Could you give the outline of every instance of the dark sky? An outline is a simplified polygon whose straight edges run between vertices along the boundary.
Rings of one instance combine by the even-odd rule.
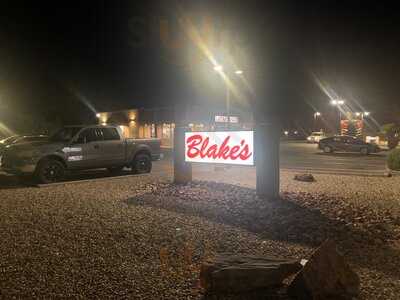
[[[209,17],[217,31],[232,31],[236,48],[245,53],[243,68],[251,84],[255,88],[257,101],[267,103],[284,89],[285,101],[280,101],[278,106],[287,119],[308,120],[314,109],[329,111],[329,99],[316,84],[316,77],[346,100],[356,110],[371,110],[381,123],[395,116],[388,113],[399,112],[398,88],[400,77],[400,11],[388,1],[251,1],[182,1],[121,1],[2,1],[0,9],[0,106],[9,118],[13,113],[20,112],[59,117],[65,121],[84,120],[93,114],[87,106],[101,111],[122,108],[164,106],[189,101],[199,104],[217,102],[223,97],[223,85],[214,78],[215,74],[205,75],[207,67],[204,62],[189,65],[185,59],[189,48],[196,48],[187,40],[176,50],[167,49],[160,39],[160,19],[167,20],[173,39],[184,36],[175,20],[184,13],[198,25],[203,17]]]

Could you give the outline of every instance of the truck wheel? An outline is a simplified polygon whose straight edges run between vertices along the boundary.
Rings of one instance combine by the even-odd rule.
[[[132,166],[132,169],[134,173],[139,174],[150,173],[152,168],[152,163],[151,159],[149,155],[142,153],[144,154],[139,154],[135,156]]]
[[[41,183],[45,184],[57,182],[61,180],[64,176],[65,170],[64,165],[60,162],[56,160],[52,159],[45,159],[38,163],[38,165],[35,173],[35,177],[39,183]]]

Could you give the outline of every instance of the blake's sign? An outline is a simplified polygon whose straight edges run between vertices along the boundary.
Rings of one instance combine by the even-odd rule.
[[[254,131],[224,131],[222,132],[185,132],[185,161],[189,162],[212,163],[216,163],[242,165],[254,165]]]

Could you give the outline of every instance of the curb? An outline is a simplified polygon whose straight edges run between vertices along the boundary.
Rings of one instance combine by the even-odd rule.
[[[293,167],[289,168],[281,168],[281,170],[286,171],[297,172],[301,171],[304,172],[308,172],[317,174],[338,175],[356,176],[371,177],[389,177],[386,175],[388,172],[387,170],[373,171],[375,172],[361,170],[357,170],[335,169],[327,169],[307,168],[297,167]],[[393,171],[391,171],[392,176],[400,176],[400,172],[393,173]]]
[[[97,178],[91,179],[75,180],[59,182],[46,184],[39,184],[35,185],[35,187],[42,188],[57,186],[64,185],[76,184],[92,182],[105,181],[117,179],[121,179],[134,177],[143,176],[149,176],[153,173],[150,173],[146,174],[136,174],[126,175],[114,176]]]

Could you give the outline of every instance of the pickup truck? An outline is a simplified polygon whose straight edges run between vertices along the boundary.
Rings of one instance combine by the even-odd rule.
[[[116,126],[103,125],[81,126],[68,126],[61,129],[47,140],[43,141],[25,143],[7,146],[1,155],[0,160],[0,166],[1,170],[11,174],[20,175],[33,175],[39,183],[51,183],[59,181],[63,178],[66,171],[106,168],[111,172],[119,172],[125,167],[131,168],[134,173],[150,173],[152,168],[152,161],[160,158],[160,139],[137,139],[123,138],[120,128]]]

